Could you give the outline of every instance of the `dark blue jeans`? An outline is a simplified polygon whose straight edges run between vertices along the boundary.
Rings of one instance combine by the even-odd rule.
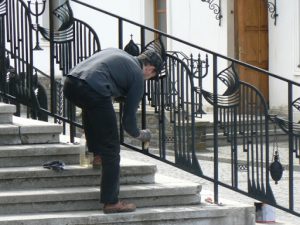
[[[67,76],[64,85],[64,94],[67,99],[82,109],[82,115],[83,123],[88,149],[96,155],[100,155],[102,159],[101,195],[100,198],[102,203],[114,203],[118,202],[119,188],[120,164],[120,146],[118,128],[116,115],[113,106],[111,97],[102,96],[95,91],[85,82],[79,79]]]

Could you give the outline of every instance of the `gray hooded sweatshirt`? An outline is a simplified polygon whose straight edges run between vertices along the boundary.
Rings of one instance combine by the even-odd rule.
[[[68,75],[84,80],[92,88],[102,96],[113,97],[125,97],[124,107],[124,111],[122,120],[125,131],[133,137],[137,137],[139,134],[139,130],[136,123],[136,114],[139,104],[144,92],[144,77],[141,63],[139,61],[136,57],[130,55],[124,51],[119,49],[109,48],[96,53],[94,55],[78,64]]]

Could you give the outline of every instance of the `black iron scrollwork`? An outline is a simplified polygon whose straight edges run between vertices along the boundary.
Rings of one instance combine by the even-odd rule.
[[[269,115],[269,118],[274,122],[286,133],[290,135],[296,136],[296,137],[300,138],[300,124],[296,122],[292,121],[289,121],[288,119],[275,115]],[[298,98],[292,102],[292,106],[298,110],[300,109],[300,98]]]
[[[268,9],[271,15],[271,18],[274,19],[274,25],[276,25],[278,15],[277,10],[277,0],[274,0],[274,2],[269,2],[271,1],[267,0],[268,2],[267,1],[268,6]]]
[[[279,156],[278,152],[275,152],[274,159],[275,160],[271,163],[270,168],[270,173],[272,178],[275,182],[275,184],[278,184],[278,181],[282,178],[283,172],[283,167],[281,163],[280,164]]]
[[[209,5],[209,9],[213,10],[214,14],[216,14],[216,19],[219,20],[219,26],[221,26],[221,20],[223,16],[222,17],[221,10],[221,0],[218,1],[220,2],[216,3],[215,0],[200,0],[203,2],[207,2]]]
[[[35,16],[36,20],[36,27],[39,27],[39,16],[40,16],[44,13],[46,4],[46,0],[42,0],[42,2],[40,2],[37,0],[33,3],[32,4],[31,0],[29,0],[28,3],[29,12],[34,16]],[[34,50],[42,50],[42,49],[39,44],[39,33],[37,28],[36,31],[36,47],[35,45]],[[34,13],[31,9],[31,5],[33,5],[34,3],[35,9]],[[39,9],[40,7],[40,5],[42,5],[41,9]]]
[[[59,31],[63,31],[67,29],[73,25],[73,13],[68,0],[66,2],[55,9],[54,9],[53,13],[62,23],[62,24],[58,30]]]
[[[74,20],[73,13],[68,0],[65,3],[54,9],[53,13],[58,20],[62,23],[58,29],[54,31],[54,35],[53,39],[55,43],[64,42],[65,42],[73,40]],[[50,40],[50,30],[46,28],[39,26],[37,27],[45,39]]]
[[[6,0],[0,0],[0,15],[5,15],[6,13]]]
[[[239,78],[235,70],[233,65],[232,65],[222,71],[218,74],[218,79],[227,87],[224,93],[215,95],[214,93],[205,90],[200,88],[196,88],[196,92],[201,93],[208,103],[209,102],[212,106],[214,103],[214,99],[217,98],[217,102],[219,107],[223,107],[224,108],[236,106],[239,104],[240,98],[240,83]]]
[[[291,135],[291,136],[293,139],[293,143],[294,147],[293,151],[295,152],[297,158],[300,158],[299,150],[300,136],[300,123],[292,120],[292,121],[281,116],[273,115],[269,115],[270,120],[280,127],[286,134]],[[299,111],[300,111],[300,98],[296,98],[292,103],[292,107],[293,107]]]
[[[168,53],[177,58],[182,60],[191,70],[193,73],[194,78],[203,78],[207,76],[208,72],[208,66],[209,68],[208,60],[208,56],[206,53],[206,56],[204,60],[201,59],[201,55],[199,53],[197,58],[194,57],[192,53],[190,56],[191,57],[189,57],[182,52],[176,51],[169,51]]]

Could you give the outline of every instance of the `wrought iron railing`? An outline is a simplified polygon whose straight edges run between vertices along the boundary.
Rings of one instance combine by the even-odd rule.
[[[140,107],[142,128],[148,127],[147,108],[154,107],[155,119],[151,122],[157,125],[158,148],[145,149],[142,145],[134,145],[126,140],[120,123],[121,143],[123,145],[214,182],[214,202],[219,202],[218,186],[223,186],[299,216],[300,204],[295,197],[298,190],[299,182],[295,177],[295,159],[299,159],[299,124],[294,121],[294,113],[299,110],[299,98],[295,97],[300,84],[261,69],[217,53],[151,28],[118,16],[77,0],[71,0],[73,4],[88,8],[96,14],[100,14],[116,21],[116,31],[106,32],[100,35],[113,35],[118,37],[115,47],[123,49],[125,45],[124,36],[127,23],[137,28],[134,36],[140,47],[131,40],[131,46],[127,45],[125,49],[135,54],[149,47],[158,48],[164,52],[166,64],[159,80],[147,82],[145,94]],[[27,5],[21,0],[0,0],[0,88],[1,100],[24,107],[28,106],[27,115],[39,118],[36,112],[55,118],[55,122],[62,123],[72,142],[76,134],[76,129],[81,126],[80,119],[76,117],[75,108],[63,98],[61,80],[76,64],[101,50],[98,36],[91,26],[76,18],[76,14],[72,12],[69,2],[54,9],[50,8],[50,14],[62,20],[62,25],[59,30],[54,31],[50,21],[50,30],[43,27],[37,22],[32,24],[31,18],[40,13],[31,13]],[[288,103],[286,114],[278,115],[271,114],[263,95],[253,86],[239,79],[239,75],[243,72],[243,68],[275,80],[280,87],[287,90],[286,102]],[[197,141],[204,138],[197,125],[205,115],[204,103],[212,107],[213,140],[212,163],[213,171],[203,165],[204,161],[199,155]],[[33,64],[33,46],[38,44],[39,33],[50,43],[50,76],[44,75]],[[270,130],[274,126],[285,134],[288,145],[286,149],[288,170],[283,172],[278,153],[274,154],[270,147],[272,143]],[[227,153],[231,163],[225,166],[219,162],[221,150],[219,143],[220,136],[225,136],[230,147]],[[181,51],[168,51],[160,40],[161,37],[181,47]],[[42,86],[41,77],[47,80],[50,87],[47,94],[37,90]],[[288,201],[283,201],[278,197],[282,190],[286,190],[286,182],[289,187],[287,191]],[[230,173],[230,181],[222,179],[224,173]],[[187,57],[184,51],[185,47],[194,53]],[[56,64],[61,71],[60,78],[55,73]],[[159,38],[148,44],[145,40],[155,37]],[[118,105],[122,115],[122,104]]]

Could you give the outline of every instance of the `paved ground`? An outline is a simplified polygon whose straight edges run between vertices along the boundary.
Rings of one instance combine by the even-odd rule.
[[[202,184],[202,202],[208,197],[213,198],[213,191],[214,187],[212,182],[190,174],[171,166],[136,152],[129,150],[122,150],[122,157],[128,157],[147,162],[155,163],[158,167],[158,172],[167,175],[188,180]],[[284,206],[288,204],[288,171],[285,170],[282,178],[276,186],[274,182],[271,182],[271,186],[277,201]],[[226,188],[220,187],[219,190],[219,198],[221,203],[226,204],[226,199],[233,200],[237,202],[246,203],[253,205],[257,201],[240,194],[232,191]],[[219,165],[221,169],[219,175],[223,182],[230,182],[230,165],[228,162],[228,148],[220,148]],[[278,209],[275,209],[276,220],[276,224],[289,225],[300,225],[300,217],[295,216]],[[209,150],[198,155],[203,173],[213,175],[213,165],[211,160],[212,152]],[[245,171],[241,170],[239,173],[239,182],[240,188],[246,188],[247,182],[246,183],[247,177]],[[287,151],[286,153],[284,145],[279,146],[281,160],[282,164],[286,164]],[[295,188],[295,196],[298,196],[295,202],[295,207],[297,207],[299,213],[300,211],[300,191]],[[300,187],[300,172],[298,168],[295,172],[295,187],[299,187]],[[295,166],[299,168],[299,161],[295,161]],[[168,157],[171,159],[172,155]]]

